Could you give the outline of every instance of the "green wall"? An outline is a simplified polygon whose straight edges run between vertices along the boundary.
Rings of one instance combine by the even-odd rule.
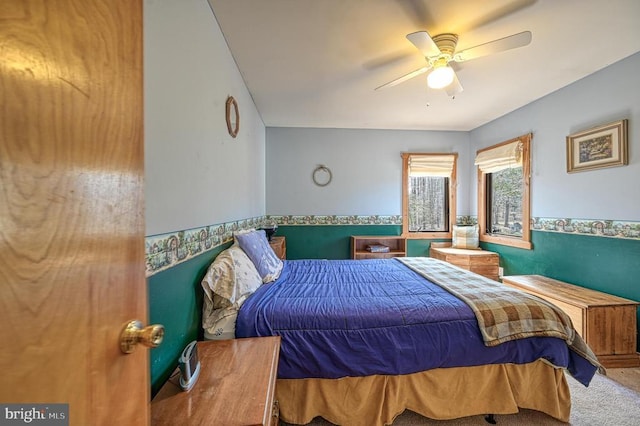
[[[483,248],[500,253],[500,263],[504,270],[504,275],[538,274],[634,300],[640,301],[640,241],[637,240],[533,231],[532,236],[533,250],[525,250],[493,244],[483,244]]]
[[[401,225],[318,225],[288,226],[284,225],[278,227],[276,235],[286,237],[287,259],[348,259],[350,255],[350,235],[388,235],[393,236],[401,234]]]
[[[351,235],[370,236],[396,236],[401,234],[401,225],[345,225],[291,226],[283,225],[278,228],[276,235],[286,237],[287,253],[287,259],[307,259],[311,258],[334,259],[346,259],[350,257],[351,250],[350,239]],[[407,256],[429,256],[430,240],[407,240]],[[437,241],[447,241],[445,240],[433,240]]]
[[[193,340],[203,340],[203,330],[201,325],[203,292],[200,283],[213,259],[224,249],[231,245],[227,243],[205,253],[152,276],[148,278],[147,284],[149,307],[149,319],[151,324],[162,324],[165,328],[164,340],[160,346],[150,351],[150,357],[152,396],[156,394],[172,372],[177,366],[177,360],[184,347]]]
[[[526,250],[492,244],[483,244],[483,248],[500,253],[500,263],[506,275],[539,274],[630,299],[640,301],[640,240],[601,237],[534,231],[532,235],[533,250]],[[192,259],[149,277],[148,286],[150,317],[151,322],[165,325],[165,339],[161,346],[150,351],[152,395],[156,393],[176,366],[178,357],[183,348],[193,339],[202,339],[201,312],[203,294],[200,283],[209,265],[218,253],[231,244],[227,243]],[[284,226],[278,228],[277,235],[286,237],[287,259],[319,258],[330,259],[345,259],[350,257],[350,235],[399,235],[402,228],[398,225],[326,225],[312,226],[304,225]],[[407,256],[428,256],[430,240],[408,240],[407,247]]]

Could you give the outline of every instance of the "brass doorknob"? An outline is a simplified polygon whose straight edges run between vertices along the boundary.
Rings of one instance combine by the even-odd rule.
[[[163,340],[164,334],[164,326],[156,324],[148,326],[143,328],[143,324],[137,320],[133,320],[126,324],[121,333],[120,338],[120,347],[122,352],[126,354],[132,353],[135,349],[138,343],[140,343],[148,347],[154,348],[160,345]]]

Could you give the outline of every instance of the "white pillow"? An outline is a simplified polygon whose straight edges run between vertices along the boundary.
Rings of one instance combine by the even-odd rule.
[[[479,233],[477,224],[472,226],[453,226],[452,244],[452,248],[467,249],[479,249]]]
[[[205,330],[212,329],[218,321],[238,310],[246,299],[250,295],[262,285],[262,280],[251,260],[239,246],[234,245],[219,254],[209,268],[201,283],[204,293],[203,314],[202,323]]]
[[[206,295],[214,302],[219,298],[217,308],[232,306],[239,307],[246,297],[252,293],[262,284],[262,280],[255,267],[242,249],[238,245],[234,245],[219,254],[209,268],[201,283]]]
[[[210,317],[206,325],[203,324],[205,340],[226,340],[235,338],[235,334],[236,322],[238,313],[237,309],[233,307],[229,307],[229,308],[217,310],[216,315]],[[205,299],[206,304],[209,299]]]

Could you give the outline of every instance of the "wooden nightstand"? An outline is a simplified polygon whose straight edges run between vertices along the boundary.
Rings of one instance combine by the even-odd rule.
[[[246,338],[216,341],[198,342],[198,354],[202,365],[199,377],[193,388],[187,392],[183,392],[179,385],[179,372],[167,381],[153,400],[151,406],[151,424],[155,426],[184,424],[193,425],[223,425],[227,426],[244,425],[277,425],[279,421],[278,403],[274,399],[280,343],[280,336],[272,337]]]
[[[382,258],[401,257],[406,256],[406,238],[399,236],[351,236],[351,259],[369,259]],[[381,252],[369,251],[367,246],[377,246],[375,245],[386,246],[389,251]]]
[[[270,241],[270,245],[276,254],[280,259],[285,260],[286,258],[286,240],[284,236],[273,236]]]

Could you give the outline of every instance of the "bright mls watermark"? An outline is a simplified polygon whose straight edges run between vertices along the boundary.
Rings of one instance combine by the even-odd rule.
[[[0,426],[21,425],[28,424],[42,426],[69,426],[69,404],[4,404],[0,403]]]

